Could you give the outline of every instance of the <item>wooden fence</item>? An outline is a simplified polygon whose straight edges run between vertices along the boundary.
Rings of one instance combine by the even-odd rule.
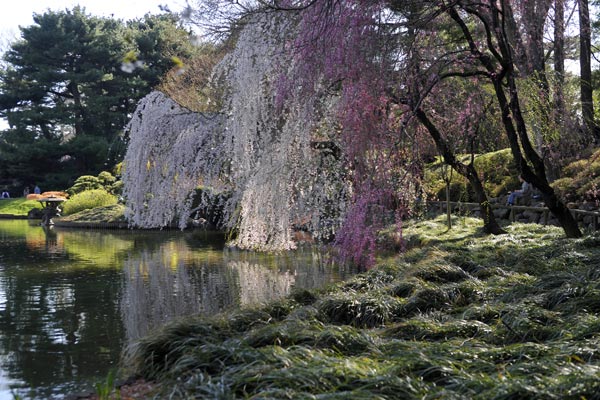
[[[511,222],[515,222],[517,215],[521,212],[529,211],[541,214],[541,217],[538,222],[544,225],[548,225],[551,215],[550,210],[546,207],[535,206],[517,205],[512,206],[499,204],[492,204],[492,210],[507,210],[509,216],[508,218]],[[577,209],[570,209],[570,212],[579,223],[583,223],[587,218],[589,222],[585,224],[588,225],[595,231],[599,229],[600,211],[592,211]],[[453,211],[458,210],[459,213],[466,212],[478,212],[480,207],[479,203],[453,202],[451,200],[450,205]],[[439,209],[440,213],[446,213],[447,201],[428,201],[428,209]]]

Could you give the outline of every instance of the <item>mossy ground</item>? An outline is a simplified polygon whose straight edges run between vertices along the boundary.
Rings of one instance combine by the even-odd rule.
[[[403,232],[413,247],[403,254],[383,261],[375,268],[350,280],[319,291],[297,291],[284,300],[255,309],[247,309],[210,318],[189,319],[167,327],[133,347],[129,356],[136,372],[151,380],[158,380],[165,393],[175,398],[248,399],[463,399],[599,399],[600,392],[600,234],[579,239],[565,239],[559,228],[516,224],[507,227],[508,234],[494,237],[481,235],[481,221],[467,218],[455,219],[453,231],[447,231],[442,218],[412,223]]]

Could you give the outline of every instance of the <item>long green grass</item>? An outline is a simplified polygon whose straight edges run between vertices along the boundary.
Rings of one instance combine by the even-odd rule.
[[[147,379],[160,381],[165,395],[173,398],[254,399],[600,399],[600,234],[579,239],[565,239],[559,228],[517,224],[506,227],[508,234],[494,237],[482,235],[480,221],[467,218],[457,219],[452,231],[446,230],[444,217],[434,220],[410,223],[403,233],[414,247],[403,254],[383,261],[377,268],[331,287],[313,292],[298,292],[283,300],[257,309],[246,309],[209,318],[196,318],[178,322],[135,344],[128,353],[127,364]]]

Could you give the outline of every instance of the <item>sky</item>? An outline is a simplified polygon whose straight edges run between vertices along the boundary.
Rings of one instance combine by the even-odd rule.
[[[181,12],[186,6],[186,0],[11,0],[2,2],[2,9],[0,13],[0,37],[2,41],[2,48],[6,48],[6,41],[14,40],[19,34],[18,26],[28,26],[33,24],[32,13],[42,13],[47,10],[60,11],[72,8],[77,5],[84,7],[89,14],[101,16],[113,16],[119,19],[128,20],[143,16],[147,13],[156,14],[160,13],[159,5],[167,5],[172,12]]]

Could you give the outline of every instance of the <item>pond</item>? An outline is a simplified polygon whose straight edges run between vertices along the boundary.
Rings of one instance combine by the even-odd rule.
[[[309,248],[277,255],[269,255],[236,251],[226,248],[222,236],[198,231],[130,231],[86,230],[42,227],[28,220],[0,220],[0,399],[12,399],[16,395],[29,399],[60,399],[67,394],[92,391],[94,383],[104,381],[110,370],[117,367],[123,348],[129,343],[174,318],[194,313],[210,314],[285,296],[293,287],[314,288],[347,278],[355,272],[336,266],[317,250]]]

